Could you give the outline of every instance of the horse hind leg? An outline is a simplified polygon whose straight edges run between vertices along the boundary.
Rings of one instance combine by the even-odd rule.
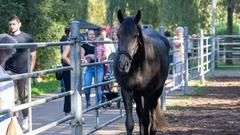
[[[157,104],[155,108],[153,108],[152,112],[152,116],[153,122],[152,120],[150,131],[151,135],[155,135],[155,133],[156,133],[158,129],[162,130],[170,125],[166,122],[163,112],[161,110],[159,101],[158,99]]]
[[[150,120],[151,118],[150,122],[151,120],[150,127],[150,135],[155,135],[157,131],[158,128],[156,123],[157,119],[156,117],[155,110],[151,110],[151,113]]]

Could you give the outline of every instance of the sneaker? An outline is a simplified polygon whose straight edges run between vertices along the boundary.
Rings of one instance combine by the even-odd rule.
[[[22,121],[22,122],[21,126],[24,131],[25,129],[25,131],[29,129],[29,122],[28,117],[25,117]]]

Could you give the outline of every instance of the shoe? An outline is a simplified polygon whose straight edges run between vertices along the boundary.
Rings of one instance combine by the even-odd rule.
[[[66,116],[70,115],[70,113],[65,112],[64,115]]]
[[[30,130],[29,129],[29,122],[28,117],[25,117],[22,121],[22,122],[21,126],[24,131]]]

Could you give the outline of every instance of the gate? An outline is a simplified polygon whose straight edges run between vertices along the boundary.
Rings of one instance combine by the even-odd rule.
[[[236,69],[240,67],[240,35],[218,35],[216,38],[217,52],[216,63],[216,67],[220,69]]]
[[[163,110],[166,110],[166,96],[170,93],[181,93],[186,94],[186,95],[191,93],[188,86],[188,82],[192,80],[200,80],[202,85],[203,83],[204,85],[205,76],[208,75],[212,75],[214,74],[215,64],[215,50],[214,39],[211,37],[206,37],[204,36],[202,31],[201,30],[201,35],[199,37],[195,37],[193,38],[188,36],[188,28],[184,26],[184,42],[183,44],[184,48],[183,59],[181,62],[175,63],[172,61],[170,64],[170,72],[167,80],[165,86],[164,92],[162,93],[161,100],[161,106]],[[175,84],[175,80],[177,76],[181,76],[181,80],[179,84]],[[174,38],[168,38],[171,45],[172,46],[173,46],[173,42]],[[172,59],[171,56],[175,53],[172,49],[174,47],[172,47],[170,53],[170,59]],[[176,71],[176,66],[181,66],[181,71]],[[163,35],[163,27],[160,27],[160,31]]]
[[[78,21],[72,21],[71,24],[71,41],[61,42],[51,42],[43,43],[45,42],[37,43],[29,43],[1,44],[0,49],[5,48],[22,48],[39,47],[58,46],[71,45],[70,57],[71,61],[71,66],[64,67],[44,70],[31,72],[9,76],[10,77],[0,77],[0,82],[12,80],[25,79],[29,79],[29,94],[28,103],[18,105],[12,108],[0,110],[0,115],[10,114],[12,116],[14,112],[16,112],[28,108],[29,110],[29,126],[30,124],[29,132],[25,135],[31,135],[38,134],[65,122],[71,120],[72,125],[71,126],[73,135],[83,135],[83,129],[84,120],[82,115],[90,111],[96,110],[96,126],[92,129],[84,134],[90,134],[103,127],[123,117],[124,115],[122,111],[122,107],[120,107],[119,115],[114,118],[104,122],[101,122],[99,118],[99,108],[113,102],[120,102],[121,98],[120,96],[116,98],[96,106],[87,109],[83,109],[82,104],[82,93],[85,89],[90,88],[95,88],[99,86],[115,82],[114,78],[108,81],[98,84],[96,83],[90,86],[86,87],[82,87],[82,78],[80,77],[82,74],[82,69],[87,66],[96,66],[102,64],[108,64],[114,61],[97,62],[88,64],[82,64],[80,58],[81,54],[80,47],[81,43],[85,43],[80,41],[80,26]],[[31,96],[31,82],[29,78],[58,71],[65,71],[67,70],[71,70],[71,91],[61,93],[54,96],[44,98],[32,101]],[[33,130],[32,127],[32,107],[46,103],[70,95],[71,95],[71,114],[48,124]],[[30,56],[28,59],[28,67],[30,67]],[[106,43],[105,41],[101,43]]]

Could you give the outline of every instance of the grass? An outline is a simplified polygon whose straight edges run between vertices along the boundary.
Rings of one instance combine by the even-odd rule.
[[[38,96],[44,94],[58,91],[60,88],[60,82],[57,80],[56,80],[54,75],[48,74],[50,75],[45,75],[41,78],[45,79],[41,82],[33,81],[32,82],[32,96]]]
[[[240,63],[239,62],[235,62],[231,65],[229,65],[224,62],[218,62],[216,66],[216,69],[219,70],[240,70]]]
[[[191,92],[189,95],[182,95],[178,96],[178,99],[188,100],[192,100],[191,99],[195,97],[193,96],[204,95],[208,93],[207,84],[210,82],[206,81],[205,80],[205,84],[203,87],[200,82],[201,81],[196,81],[193,86],[191,86],[188,88],[192,91]]]

